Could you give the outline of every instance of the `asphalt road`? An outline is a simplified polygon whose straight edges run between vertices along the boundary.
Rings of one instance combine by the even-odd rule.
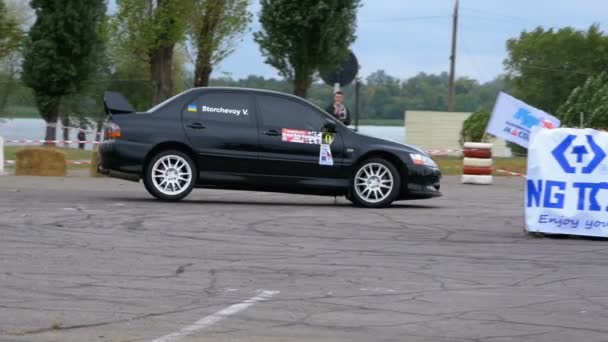
[[[41,178],[2,176],[0,180],[0,341],[155,341],[291,341],[608,341],[608,241],[585,239],[528,237],[523,230],[523,179],[502,177],[492,186],[460,185],[457,178],[444,179],[444,198],[399,203],[386,210],[357,209],[342,199],[275,194],[195,190],[186,201],[171,205],[151,199],[140,184],[104,178],[92,179],[87,177]]]

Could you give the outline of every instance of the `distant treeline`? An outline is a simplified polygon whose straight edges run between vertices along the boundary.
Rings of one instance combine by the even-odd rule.
[[[446,72],[439,74],[431,74],[421,73],[408,79],[401,79],[387,74],[382,70],[373,73],[361,81],[360,94],[360,114],[362,119],[403,119],[405,110],[425,110],[442,111],[447,110],[449,77]],[[460,111],[471,112],[483,109],[491,109],[493,105],[499,90],[508,91],[508,85],[504,78],[500,77],[490,82],[482,83],[470,78],[463,77],[457,79],[455,86],[456,100],[455,110]],[[279,91],[289,93],[293,92],[291,82],[283,80],[258,76],[250,76],[243,79],[236,80],[229,78],[212,79],[209,85],[224,86],[249,87]],[[324,108],[332,101],[333,88],[319,81],[313,84],[308,93],[308,99],[314,103]],[[347,105],[352,112],[355,108],[355,87],[353,82],[342,90],[346,94]]]

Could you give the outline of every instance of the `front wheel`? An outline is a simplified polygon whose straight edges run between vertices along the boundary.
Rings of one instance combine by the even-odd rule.
[[[381,158],[366,159],[356,170],[351,182],[350,196],[354,204],[369,208],[380,208],[387,207],[396,199],[399,194],[401,183],[401,178],[397,170],[393,164]]]
[[[173,150],[158,152],[146,166],[144,178],[144,183],[146,188],[150,194],[159,199],[169,201],[179,201],[188,195],[192,190],[196,181],[196,166],[190,157],[181,151]]]

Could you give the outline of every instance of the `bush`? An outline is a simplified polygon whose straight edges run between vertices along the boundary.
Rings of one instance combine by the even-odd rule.
[[[67,176],[67,155],[65,152],[49,147],[34,147],[32,148],[25,148],[21,149],[16,152],[16,160],[15,175],[20,176]]]
[[[464,122],[460,134],[460,142],[461,147],[465,142],[490,142],[493,136],[485,133],[486,128],[490,118],[490,111],[481,110],[471,114]]]

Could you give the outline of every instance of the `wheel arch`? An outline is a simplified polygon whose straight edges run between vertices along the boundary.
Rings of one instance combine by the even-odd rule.
[[[352,177],[361,163],[368,159],[375,158],[381,158],[391,163],[397,170],[402,179],[402,184],[405,179],[407,175],[407,168],[401,160],[396,154],[387,151],[379,150],[373,150],[375,151],[370,151],[364,154],[358,158],[354,165],[351,177]]]
[[[197,168],[199,170],[199,166],[197,161],[196,154],[192,148],[186,144],[182,142],[172,141],[167,141],[158,144],[148,151],[148,152],[144,158],[142,166],[142,170],[145,170],[150,160],[158,153],[165,150],[177,150],[187,154],[192,160]]]

